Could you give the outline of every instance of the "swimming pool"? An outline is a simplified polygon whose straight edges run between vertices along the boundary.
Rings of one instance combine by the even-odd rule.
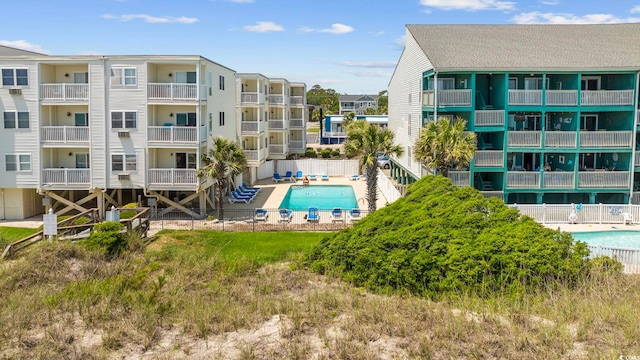
[[[306,210],[310,207],[316,207],[320,210],[330,210],[334,208],[350,209],[354,208],[358,208],[356,197],[352,186],[344,185],[312,185],[307,187],[296,185],[291,185],[279,208],[282,209],[284,208],[294,210]]]
[[[582,241],[590,245],[599,245],[622,248],[629,248],[640,249],[640,231],[630,231],[621,230],[617,231],[607,231],[585,232],[572,232],[574,239]]]

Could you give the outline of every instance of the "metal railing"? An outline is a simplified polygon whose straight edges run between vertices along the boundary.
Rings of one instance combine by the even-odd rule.
[[[288,144],[273,144],[269,145],[269,153],[275,155],[283,155],[287,153],[289,148]]]
[[[542,90],[524,90],[508,89],[508,105],[542,105]]]
[[[540,131],[509,131],[508,134],[508,147],[541,147],[541,142],[542,137]]]
[[[286,125],[286,121],[282,119],[270,119],[268,122],[268,126],[270,130],[283,130],[287,128]]]
[[[244,104],[264,104],[265,100],[265,96],[263,93],[251,92],[242,92],[241,95],[241,103]]]
[[[148,142],[165,143],[183,143],[198,144],[198,131],[196,127],[170,126],[148,126]]]
[[[581,106],[616,106],[633,105],[633,96],[634,90],[583,90],[581,93]]]
[[[546,105],[551,106],[576,106],[578,101],[577,90],[546,90]]]
[[[449,179],[451,179],[452,183],[457,186],[462,187],[466,186],[470,186],[470,179],[471,179],[469,171],[449,171],[448,176]]]
[[[293,128],[299,128],[304,127],[304,119],[300,118],[294,118],[290,119],[290,127]]]
[[[471,89],[456,89],[452,90],[438,90],[438,106],[471,106]],[[435,106],[435,94],[434,90],[424,90],[423,93],[423,106]]]
[[[89,127],[83,126],[41,126],[41,141],[44,143],[82,143],[89,142]]]
[[[300,140],[291,140],[290,143],[290,148],[293,149],[300,150],[304,150],[305,148],[305,146],[304,141]]]
[[[545,131],[545,147],[556,147],[575,148],[577,139],[577,131]]]
[[[540,172],[534,172],[512,171],[507,171],[507,188],[530,188],[528,189],[536,188],[540,188]]]
[[[65,101],[86,101],[89,97],[89,84],[73,84],[64,83],[60,84],[40,84],[40,100]]]
[[[89,184],[91,179],[90,173],[90,169],[62,168],[63,169],[53,168],[45,169],[42,170],[42,185],[70,185]]]
[[[475,126],[504,126],[505,122],[505,110],[475,110],[475,117],[474,122]]]
[[[543,178],[544,188],[552,189],[556,189],[575,188],[575,172],[567,172],[559,171],[551,172],[545,171],[543,174]]]
[[[243,134],[248,135],[252,134],[256,135],[261,133],[264,132],[265,128],[265,121],[248,121],[245,120],[241,121],[241,130]]]
[[[243,150],[245,155],[247,159],[247,161],[259,162],[266,158],[266,149],[261,149],[259,150]]]
[[[293,106],[297,106],[304,105],[304,97],[302,96],[291,96],[290,99],[290,105]]]
[[[169,169],[148,169],[148,179],[147,181],[149,185],[198,185],[198,179],[195,169],[183,169],[171,168]]]
[[[501,150],[476,150],[474,156],[474,167],[502,167],[504,164],[504,152]]]
[[[630,172],[626,171],[605,171],[583,172],[582,171],[578,173],[578,188],[621,188],[628,189],[630,186]]]
[[[632,131],[581,131],[580,136],[580,147],[631,147],[632,139]]]
[[[269,94],[268,97],[269,104],[274,105],[287,105],[287,98],[281,94]]]
[[[198,100],[198,84],[182,83],[149,83],[147,86],[147,95],[149,100]]]

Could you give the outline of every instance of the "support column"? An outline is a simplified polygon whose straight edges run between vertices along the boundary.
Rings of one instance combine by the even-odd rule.
[[[93,190],[96,191],[97,195],[96,199],[97,199],[98,214],[100,219],[105,219],[105,215],[106,215],[105,211],[104,198],[104,194],[101,189],[97,189]]]
[[[545,194],[541,193],[537,193],[536,196],[536,203],[538,204],[542,204],[543,196]]]
[[[592,204],[596,204],[595,200],[596,198],[596,193],[590,193],[589,196],[589,203]]]
[[[206,196],[205,191],[201,190],[200,192],[199,190],[199,199],[200,215],[203,217],[207,216],[206,215]]]

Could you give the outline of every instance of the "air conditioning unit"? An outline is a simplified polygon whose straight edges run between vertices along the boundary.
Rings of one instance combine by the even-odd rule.
[[[118,174],[118,180],[130,180],[130,174],[126,173],[122,173]]]
[[[21,95],[22,93],[22,89],[18,88],[10,88],[9,90],[9,94],[14,95]]]
[[[121,138],[129,138],[130,136],[130,132],[127,130],[122,130],[118,131],[118,137]]]

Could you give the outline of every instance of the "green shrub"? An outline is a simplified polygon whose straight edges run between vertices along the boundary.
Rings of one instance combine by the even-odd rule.
[[[322,158],[329,158],[331,155],[331,150],[327,149],[323,149],[319,151]]]
[[[310,158],[316,158],[317,156],[316,150],[312,148],[307,148],[305,151],[305,152],[304,156]]]
[[[84,243],[87,248],[100,250],[106,255],[111,258],[116,257],[122,253],[127,245],[127,241],[126,234],[121,232],[124,227],[121,223],[109,221],[105,222],[99,223],[94,226],[93,231],[86,239]]]
[[[602,274],[614,274],[618,275],[623,273],[624,265],[617,260],[607,256],[600,256],[589,260],[589,269],[590,273],[595,275]]]
[[[335,149],[331,151],[331,157],[339,158],[340,156],[340,151],[339,149]]]
[[[120,219],[129,219],[133,217],[137,214],[137,211],[133,210],[120,210]],[[127,204],[122,207],[124,209],[130,209],[137,208],[138,206],[137,202],[133,202]]]
[[[516,297],[560,283],[573,284],[585,274],[588,250],[584,243],[575,243],[570,234],[548,229],[508,207],[499,199],[486,199],[476,189],[455,187],[448,178],[428,176],[411,185],[405,197],[367,216],[350,228],[324,239],[308,257],[307,262],[314,271],[336,275],[356,285],[384,293],[410,293],[436,298],[445,295],[475,294],[481,296],[503,295]]]

